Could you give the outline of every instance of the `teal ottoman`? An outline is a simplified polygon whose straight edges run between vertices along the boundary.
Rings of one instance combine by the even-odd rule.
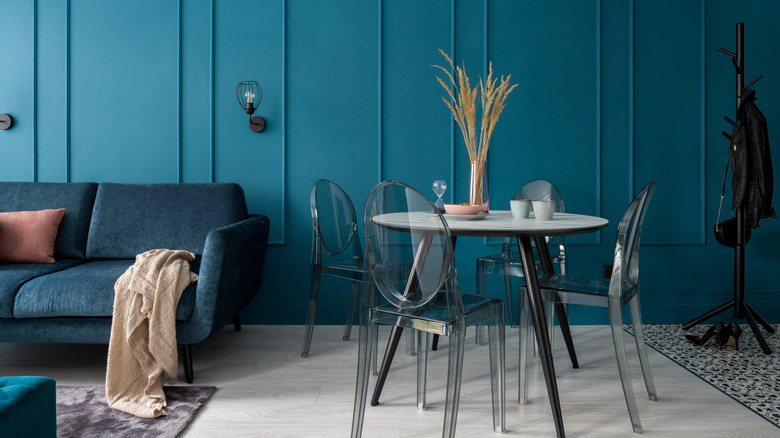
[[[47,377],[27,376],[20,376],[16,377],[0,377],[0,437],[14,438],[19,437],[29,438],[48,437],[56,437],[56,387],[55,380]]]

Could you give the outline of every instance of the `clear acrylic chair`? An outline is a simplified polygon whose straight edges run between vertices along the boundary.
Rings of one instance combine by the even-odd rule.
[[[511,326],[516,328],[519,322],[517,308],[512,292],[511,283],[511,277],[523,277],[523,270],[517,245],[514,238],[505,238],[501,253],[478,258],[477,263],[477,293],[484,295],[487,287],[488,274],[498,274],[503,276],[504,280],[508,311]],[[542,179],[537,179],[523,186],[515,195],[513,199],[545,200],[556,200],[555,212],[565,212],[564,200],[559,190],[552,182]],[[548,245],[551,249],[550,253],[553,258],[553,263],[559,265],[560,273],[566,274],[566,246],[564,236],[548,238]]]
[[[656,391],[648,361],[646,347],[643,336],[639,296],[639,259],[640,237],[643,220],[656,186],[656,181],[651,181],[639,192],[627,208],[618,226],[612,275],[610,279],[598,279],[580,278],[565,274],[545,275],[538,281],[545,300],[554,300],[568,304],[607,307],[611,324],[611,329],[622,387],[634,432],[641,433],[642,429],[633,389],[629,375],[623,334],[622,309],[625,305],[629,306],[639,359],[650,401],[657,401]],[[525,333],[531,333],[527,330],[528,318],[520,324],[526,326]],[[530,334],[526,334],[526,338],[530,343]],[[524,381],[519,385],[524,389]],[[527,350],[523,360],[528,357]]]
[[[345,279],[352,281],[351,301],[343,334],[343,341],[349,340],[360,287],[367,275],[363,261],[363,254],[358,233],[357,220],[354,207],[349,197],[337,184],[325,179],[319,179],[313,185],[310,198],[313,232],[311,262],[311,282],[306,331],[301,356],[308,357],[311,345],[322,274]]]
[[[487,324],[488,328],[494,430],[502,433],[505,429],[504,313],[503,301],[460,293],[455,270],[452,239],[445,220],[431,202],[416,190],[402,183],[390,181],[380,184],[369,194],[364,213],[364,227],[367,265],[370,273],[361,301],[360,316],[361,320],[357,379],[351,437],[360,437],[362,433],[370,370],[369,363],[377,324],[388,324],[407,330],[412,329],[418,331],[417,378],[417,406],[421,411],[426,405],[425,392],[429,341],[432,333],[449,337],[448,356],[448,368],[443,437],[454,437],[461,385],[466,330],[467,326]]]
[[[512,291],[511,281],[513,277],[523,278],[524,274],[518,247],[514,238],[506,238],[501,253],[483,257],[477,258],[477,295],[486,296],[489,274],[503,275],[506,297],[506,302],[511,326],[517,328],[519,323],[518,312],[527,311],[527,302],[526,292],[524,287],[519,288],[519,300],[515,301]],[[537,179],[526,184],[516,193],[513,199],[546,200],[555,200],[555,212],[564,213],[565,209],[564,199],[559,190],[552,182],[544,179]],[[550,339],[553,340],[554,310],[558,317],[572,364],[573,368],[578,368],[578,363],[572,342],[565,310],[562,304],[545,303],[546,314]],[[554,264],[558,265],[560,274],[566,274],[566,244],[564,236],[546,238]],[[537,263],[539,269],[538,254],[534,251]],[[482,336],[477,336],[477,342],[481,341]],[[525,403],[521,398],[520,402]]]

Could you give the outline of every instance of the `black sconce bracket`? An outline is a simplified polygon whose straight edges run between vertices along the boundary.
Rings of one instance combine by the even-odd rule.
[[[256,133],[262,132],[266,127],[266,122],[264,118],[259,116],[254,116],[250,118],[250,120],[249,125],[251,130]]]
[[[14,121],[13,117],[8,114],[0,114],[0,130],[7,130],[14,126]]]

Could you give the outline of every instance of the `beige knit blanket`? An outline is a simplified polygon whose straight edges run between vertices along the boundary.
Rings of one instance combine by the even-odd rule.
[[[163,386],[163,371],[167,373],[173,383],[177,380],[178,358],[175,325],[175,310],[182,293],[189,284],[197,280],[197,275],[190,272],[189,262],[196,258],[191,252],[156,249],[137,255],[134,263],[116,282],[112,325],[109,345],[106,381],[106,394],[108,403],[112,408],[145,418],[153,418],[168,414],[163,410],[167,406]]]

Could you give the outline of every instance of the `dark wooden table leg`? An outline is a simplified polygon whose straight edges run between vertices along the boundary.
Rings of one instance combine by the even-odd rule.
[[[564,305],[556,300],[554,306],[564,340],[573,368],[577,369],[579,367],[567,316]],[[535,241],[544,275],[553,275],[554,269],[545,237],[535,237]]]
[[[402,335],[403,327],[394,325],[391,330],[390,338],[388,342],[382,364],[380,368],[378,378],[370,404],[374,406],[378,405],[380,395],[387,377],[388,372]],[[406,285],[404,295],[408,294],[410,290],[415,290],[418,286],[418,280],[416,273],[420,271],[424,265],[433,236],[433,234],[427,234],[423,233],[420,238],[412,267],[410,277]]]
[[[390,366],[392,362],[404,328],[397,326],[393,326],[391,330],[390,338],[387,345],[381,367],[379,371],[378,379],[374,390],[370,404],[374,406],[378,405],[380,396],[389,371]]]
[[[530,237],[521,237],[517,239],[524,271],[527,293],[529,301],[530,312],[534,326],[534,330],[539,347],[539,352],[552,411],[553,418],[558,437],[565,437],[564,427],[551,349],[542,299],[532,249]]]

